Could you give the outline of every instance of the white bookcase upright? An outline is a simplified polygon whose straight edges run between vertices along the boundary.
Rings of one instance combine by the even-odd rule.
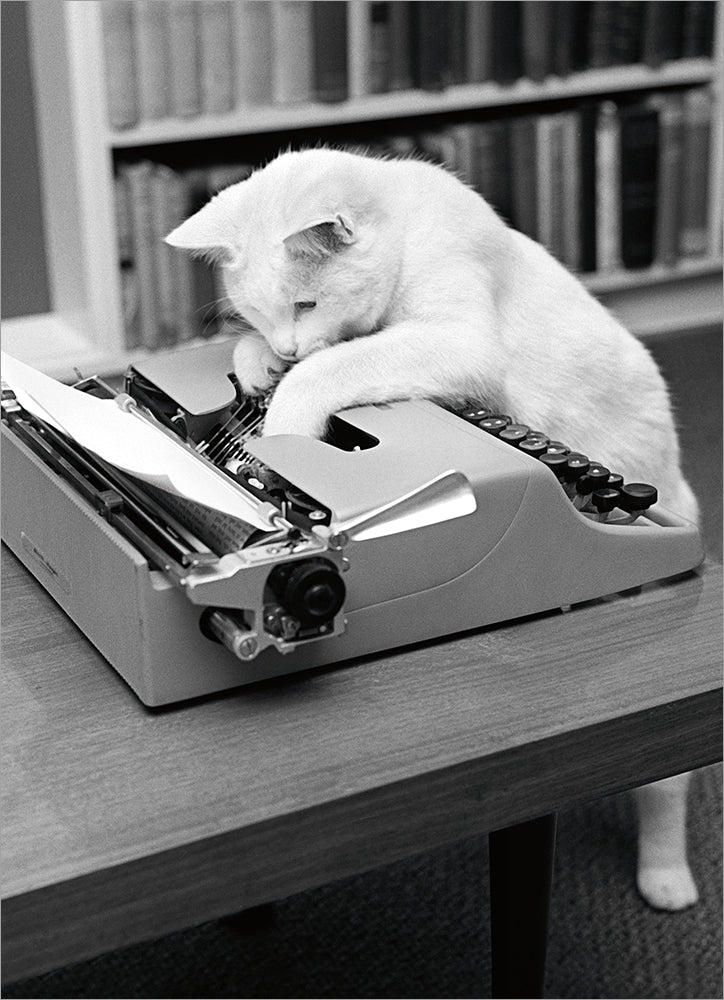
[[[5,321],[2,334],[6,351],[58,378],[72,379],[74,367],[86,374],[119,374],[140,351],[128,352],[124,347],[114,205],[113,152],[151,145],[396,118],[521,104],[546,106],[549,101],[665,87],[710,84],[718,110],[712,146],[710,207],[712,240],[708,256],[675,267],[586,277],[587,285],[632,331],[642,336],[670,330],[694,329],[721,322],[722,44],[721,3],[717,3],[716,45],[713,59],[678,60],[654,70],[642,65],[583,71],[562,79],[551,76],[541,83],[521,80],[509,87],[490,83],[456,86],[439,93],[415,90],[350,98],[344,103],[257,107],[188,119],[167,119],[116,132],[108,125],[100,7],[98,0],[43,0],[29,4],[31,50],[37,110],[47,254],[53,312]],[[359,45],[361,19],[367,16],[367,0],[352,0],[349,5],[350,77],[353,94],[365,48]]]

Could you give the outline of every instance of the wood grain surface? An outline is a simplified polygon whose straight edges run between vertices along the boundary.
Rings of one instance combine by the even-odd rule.
[[[3,978],[6,982],[379,866],[418,852],[721,759],[721,570],[718,566],[638,593],[344,663],[164,710],[147,710],[16,559],[3,549],[3,814],[4,828]]]

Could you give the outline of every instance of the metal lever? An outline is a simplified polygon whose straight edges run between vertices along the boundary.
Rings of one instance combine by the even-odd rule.
[[[389,535],[468,515],[474,512],[477,506],[472,488],[466,477],[458,471],[449,470],[402,496],[379,507],[344,522],[333,523],[329,529],[312,529],[317,533],[325,533],[331,548],[340,549],[350,541],[360,541]]]

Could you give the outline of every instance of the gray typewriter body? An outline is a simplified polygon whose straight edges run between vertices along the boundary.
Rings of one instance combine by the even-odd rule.
[[[296,436],[258,437],[245,442],[245,453],[320,505],[327,514],[327,524],[298,526],[279,516],[255,545],[222,554],[211,551],[171,569],[115,524],[112,515],[92,502],[9,423],[3,423],[3,539],[147,706],[159,706],[294,672],[520,617],[612,593],[690,570],[704,558],[697,528],[657,506],[631,523],[601,522],[576,509],[549,467],[429,401],[405,401],[344,411],[344,425],[366,445],[348,448]],[[161,389],[188,421],[208,421],[233,402],[235,389],[230,379],[232,345],[220,343],[157,356],[133,366],[135,378]],[[342,580],[343,601],[318,628],[292,634],[266,629],[270,576],[279,565],[288,573],[310,564]],[[237,629],[227,646],[207,623],[215,612]]]

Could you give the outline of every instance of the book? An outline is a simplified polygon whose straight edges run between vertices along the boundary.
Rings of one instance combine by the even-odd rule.
[[[202,5],[190,0],[168,0],[169,73],[171,93],[170,112],[175,115],[183,117],[192,117],[198,115],[201,109],[200,92],[198,40],[198,15]]]
[[[411,65],[414,86],[427,90],[441,90],[450,84],[452,75],[451,31],[448,7],[453,5],[435,0],[425,0],[419,3],[411,3],[408,8],[409,14]]]
[[[389,70],[389,90],[394,91],[405,90],[414,86],[413,82],[410,47],[411,43],[410,4],[401,0],[391,0],[389,8],[390,65]]]
[[[349,0],[349,98],[356,99],[373,92],[373,74],[378,88],[377,92],[382,92],[386,86],[385,76],[388,68],[385,63],[389,55],[384,53],[384,45],[379,45],[382,40],[377,30],[384,27],[384,10],[387,4],[377,4],[367,0]],[[376,62],[373,68],[373,58]]]
[[[619,112],[620,134],[620,207],[621,229],[621,256],[624,267],[628,269],[644,268],[653,264],[654,258],[658,161],[658,111],[646,101],[620,108]]]
[[[344,0],[325,0],[325,2],[315,2],[311,4],[312,12],[313,59],[314,75],[314,92],[317,100],[327,102],[338,102],[346,100],[348,96],[348,50],[347,27],[347,7]]]
[[[134,266],[138,290],[140,346],[153,350],[160,344],[157,288],[156,249],[158,235],[154,227],[153,196],[152,185],[154,165],[146,160],[126,165],[124,169],[129,184]]]
[[[390,14],[391,2],[372,2],[370,6],[369,19],[369,93],[383,93],[390,91],[391,56],[390,47]]]
[[[711,0],[688,0],[685,5],[683,17],[682,43],[681,54],[683,58],[690,58],[711,57],[714,45],[716,3]]]
[[[641,32],[644,4],[635,0],[617,0],[614,6],[611,41],[611,61],[613,65],[633,64],[640,61],[642,39]]]
[[[641,58],[644,63],[652,68],[658,68],[666,62],[678,58],[681,53],[684,9],[686,4],[669,0],[649,0],[644,6],[642,21],[642,37]]]
[[[495,0],[470,0],[467,7],[466,60],[466,80],[471,83],[484,82],[492,78],[492,60],[491,27],[492,4]]]
[[[455,171],[460,180],[470,186],[475,186],[475,149],[472,125],[467,123],[453,126],[448,130],[454,144],[455,152],[454,151]]]
[[[449,39],[449,68],[447,81],[449,85],[455,85],[464,84],[467,80],[467,47],[468,13],[469,3],[464,0],[450,0],[445,5],[445,9]]]
[[[233,0],[233,57],[235,106],[241,108],[248,106],[270,104],[272,99],[272,8],[268,0]]]
[[[684,98],[682,199],[679,241],[680,256],[687,258],[705,255],[708,249],[709,166],[711,135],[712,98],[708,89],[696,88],[686,92]]]
[[[212,265],[202,258],[191,258],[191,266],[192,324],[195,336],[199,336],[207,339],[215,335],[218,330],[217,288]],[[184,175],[188,197],[188,216],[197,211],[209,200],[208,173],[205,168],[193,168],[186,171]]]
[[[553,180],[552,176],[553,162],[552,144],[553,140],[553,115],[543,114],[537,116],[535,121],[536,133],[536,176],[537,240],[550,251],[553,252],[554,236],[553,204]]]
[[[522,38],[523,50],[522,67],[524,76],[530,80],[537,82],[543,81],[553,70],[551,52],[553,40],[552,31],[552,14],[557,6],[553,3],[541,3],[536,0],[524,0],[522,7]],[[560,22],[556,20],[556,34],[561,27]]]
[[[605,101],[599,107],[596,123],[595,140],[596,159],[595,168],[596,205],[595,209],[596,227],[597,267],[598,272],[612,272],[621,268],[620,182],[620,133],[617,108],[613,102]]]
[[[656,263],[670,267],[677,262],[679,254],[679,237],[682,190],[683,142],[683,99],[679,93],[662,93],[651,98],[652,105],[658,108],[659,116],[659,163],[657,193],[657,210],[654,254]]]
[[[565,179],[564,121],[561,113],[551,115],[550,126],[550,162],[549,173],[551,222],[549,250],[556,259],[562,262],[565,257],[565,233],[564,224],[567,213]]]
[[[133,15],[133,5],[124,0],[107,0],[101,7],[101,25],[105,66],[107,116],[110,127],[119,129],[128,128],[137,124],[139,120]]]
[[[312,4],[307,0],[271,0],[272,28],[272,93],[274,102],[280,104],[291,104],[309,101],[313,98],[314,88]]]
[[[474,186],[505,221],[510,222],[512,215],[512,191],[510,157],[510,142],[508,122],[505,118],[474,124],[473,129],[475,176]]]
[[[575,40],[574,36],[575,22],[573,15],[576,5],[568,0],[554,0],[550,3],[541,5],[546,7],[551,24],[552,37],[550,43],[550,52],[551,72],[560,77],[564,78],[571,74],[573,68]]]
[[[492,78],[498,83],[504,85],[510,84],[523,77],[523,64],[521,40],[522,36],[522,4],[508,0],[495,0],[491,10]]]
[[[202,113],[220,113],[230,110],[233,105],[234,91],[232,65],[232,5],[230,0],[204,0],[199,6],[200,103]]]
[[[170,105],[168,53],[168,38],[167,5],[156,0],[138,0],[130,6],[134,13],[134,37],[136,49],[137,78],[140,120],[154,120],[162,118],[168,114]]]
[[[613,64],[613,42],[615,26],[617,0],[597,0],[590,5],[588,49],[590,68],[604,68]]]
[[[184,219],[182,214],[178,221],[173,213],[173,192],[176,176],[172,169],[162,164],[154,164],[149,178],[150,190],[152,252],[154,259],[156,330],[155,344],[146,346],[168,347],[180,341],[181,314],[178,296],[180,289],[176,278],[177,266],[185,255],[164,243],[163,238]]]
[[[580,246],[581,171],[580,119],[577,111],[568,111],[560,113],[562,170],[561,174],[562,196],[562,234],[561,261],[574,272],[580,270],[581,251]]]
[[[511,119],[509,126],[511,167],[512,207],[511,225],[533,239],[538,239],[538,230],[536,140],[536,118],[530,114]]]
[[[596,150],[595,141],[597,108],[595,102],[585,102],[579,109],[580,159],[580,193],[578,217],[579,221],[579,266],[582,273],[593,272],[597,270],[596,219]]]
[[[131,193],[128,178],[125,169],[119,169],[114,178],[114,204],[117,238],[118,259],[120,274],[121,305],[123,318],[124,342],[126,349],[132,349],[138,347],[141,341],[138,284],[134,256],[134,244]]]

